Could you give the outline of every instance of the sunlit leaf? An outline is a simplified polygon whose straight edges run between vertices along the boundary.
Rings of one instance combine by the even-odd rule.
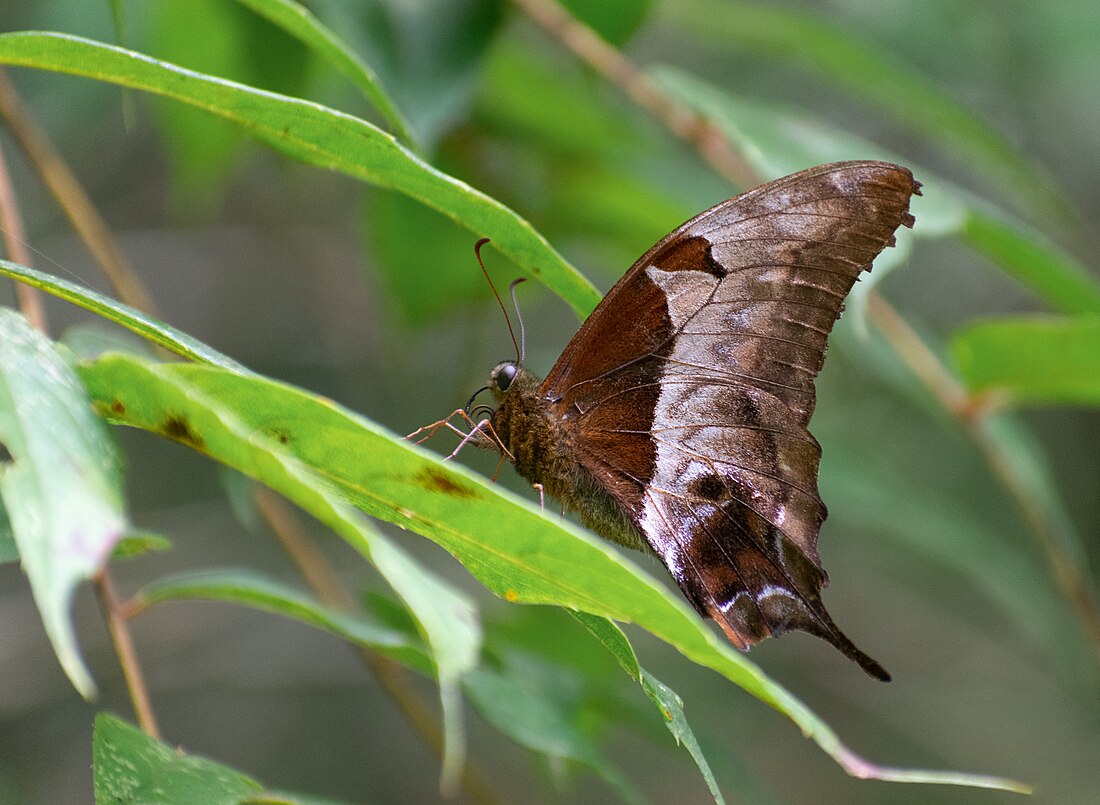
[[[373,69],[310,12],[308,8],[292,0],[236,0],[299,40],[309,47],[350,78],[384,118],[398,136],[411,145],[415,143],[404,116],[382,86]]]
[[[137,53],[72,36],[48,33],[11,33],[0,35],[0,62],[81,75],[163,95],[192,105],[240,124],[252,136],[296,159],[404,193],[451,217],[479,237],[490,237],[493,247],[552,289],[581,315],[586,315],[599,300],[599,293],[519,215],[471,186],[428,165],[385,132],[360,119],[308,101],[283,96],[193,72]]]
[[[373,622],[364,616],[333,611],[302,592],[252,571],[223,569],[181,575],[159,580],[146,585],[130,599],[131,615],[165,601],[202,599],[237,604],[295,619],[361,646],[370,648],[425,673],[431,673],[431,660],[420,642],[411,640],[406,633]]]
[[[88,699],[95,695],[95,685],[81,657],[68,611],[76,585],[97,573],[128,526],[122,498],[120,461],[115,444],[100,419],[93,414],[82,383],[51,342],[11,309],[0,308],[0,440],[11,459],[0,465],[0,491],[14,538],[44,625],[59,660],[74,686]]]
[[[952,341],[952,354],[962,377],[972,391],[992,394],[998,401],[1021,405],[1100,405],[1100,316],[1065,318],[1030,316],[981,321],[967,326],[955,334]]]
[[[207,454],[275,489],[339,534],[375,566],[413,614],[431,650],[436,668],[444,714],[445,743],[444,783],[453,786],[461,769],[464,748],[459,687],[460,676],[476,665],[481,633],[472,604],[457,591],[416,563],[334,493],[328,477],[302,464],[288,447],[297,436],[270,404],[242,398],[241,392],[253,388],[262,398],[281,385],[261,380],[259,386],[229,387],[198,383],[203,375],[190,375],[186,370],[204,368],[188,364],[154,364],[116,353],[82,366],[83,375],[101,412],[114,421],[140,426],[157,432]],[[307,398],[322,410],[331,405],[314,398]],[[259,424],[241,418],[246,413],[262,418]],[[237,373],[209,367],[212,371],[229,376]]]
[[[851,773],[890,780],[1017,788],[1019,784],[983,776],[893,769],[871,765],[852,753],[823,721],[705,626],[685,602],[605,544],[501,490],[474,473],[444,462],[335,404],[276,382],[208,367],[184,364],[153,365],[123,355],[107,356],[83,368],[83,375],[100,409],[117,421],[158,432],[190,445],[265,482],[326,523],[378,562],[377,544],[349,523],[329,485],[368,513],[427,536],[455,555],[489,589],[511,601],[555,604],[643,626],[694,661],[715,670],[786,715]]]

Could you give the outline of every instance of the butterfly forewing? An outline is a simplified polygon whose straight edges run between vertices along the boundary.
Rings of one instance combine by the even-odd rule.
[[[826,580],[815,545],[826,511],[816,488],[820,448],[806,428],[815,404],[814,380],[822,365],[828,335],[856,278],[893,239],[898,226],[913,224],[907,205],[918,186],[907,169],[876,161],[825,165],[781,179],[707,210],[666,237],[634,264],[583,325],[542,385],[542,396],[567,432],[578,461],[609,492],[700,611],[716,619],[733,642],[744,648],[771,634],[801,628],[829,640],[873,675],[886,676],[880,666],[853,646],[831,620],[819,597]]]

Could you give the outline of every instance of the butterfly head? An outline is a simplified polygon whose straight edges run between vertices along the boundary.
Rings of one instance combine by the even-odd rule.
[[[540,379],[514,360],[506,360],[494,367],[490,374],[488,387],[498,403],[502,402],[506,396],[522,396],[535,391],[540,383]]]

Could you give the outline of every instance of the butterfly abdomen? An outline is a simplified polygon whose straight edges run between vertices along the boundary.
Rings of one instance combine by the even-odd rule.
[[[560,502],[566,510],[577,513],[582,523],[603,538],[634,549],[649,550],[649,545],[619,504],[579,461],[568,429],[560,420],[540,391],[540,378],[519,367],[503,393],[490,384],[500,403],[491,420],[494,432],[509,452],[517,473],[533,485],[540,485],[548,496]]]

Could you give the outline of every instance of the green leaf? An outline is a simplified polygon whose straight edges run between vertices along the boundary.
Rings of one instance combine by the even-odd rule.
[[[0,307],[0,441],[12,458],[0,467],[0,491],[16,544],[45,628],[61,664],[74,686],[86,699],[95,696],[95,685],[83,662],[68,614],[75,585],[97,573],[128,526],[122,498],[120,460],[114,443],[101,420],[93,414],[82,383],[51,342],[14,311]]]
[[[619,797],[628,802],[643,802],[644,798],[622,773],[611,764],[588,734],[550,697],[540,695],[524,686],[516,674],[504,674],[479,667],[464,678],[464,686],[471,700],[486,719],[498,729],[524,747],[551,757],[576,762],[592,770],[614,788]]]
[[[975,207],[970,209],[961,234],[967,244],[999,266],[1009,275],[1029,288],[1057,310],[1068,314],[1087,313],[1100,314],[1100,285],[1093,274],[1068,254],[1049,242],[1044,235],[998,212]]]
[[[254,780],[226,766],[207,759],[186,754],[179,749],[149,737],[133,726],[110,714],[101,713],[96,717],[92,748],[95,805],[340,805],[333,800],[266,790]]]
[[[330,488],[335,489],[366,512],[429,537],[457,557],[489,589],[511,601],[556,604],[621,621],[638,623],[696,662],[718,672],[789,717],[852,775],[882,779],[1020,789],[1019,784],[985,776],[892,769],[875,766],[854,755],[825,723],[709,629],[684,602],[606,544],[502,490],[468,470],[443,461],[331,402],[270,380],[197,365],[149,365],[125,355],[111,355],[81,369],[98,407],[118,421],[169,435],[267,483],[327,524],[378,561],[374,540],[351,525]]]
[[[19,555],[18,548],[11,530],[11,526],[2,499],[0,499],[0,564],[4,564],[14,562],[19,560]]]
[[[954,335],[951,346],[953,358],[963,380],[971,391],[991,394],[996,400],[1016,405],[1079,405],[1100,406],[1100,316],[1079,316],[1074,318],[1036,317],[1012,317],[969,324]]]
[[[485,299],[489,294],[485,279],[477,265],[469,232],[442,215],[410,198],[393,192],[379,192],[372,195],[365,209],[364,219],[371,248],[394,308],[409,324],[422,326],[437,321],[440,314],[452,310],[466,300]],[[426,282],[422,271],[425,266],[432,266],[432,279]],[[486,266],[492,274],[494,267],[491,260]]]
[[[632,36],[648,15],[652,7],[652,0],[602,0],[596,4],[586,0],[561,0],[561,5],[586,25],[594,30],[601,38],[614,45],[622,45]]]
[[[283,96],[193,72],[141,54],[73,36],[49,33],[11,33],[0,35],[0,63],[42,68],[89,77],[166,96],[192,105],[240,124],[255,138],[302,162],[341,172],[358,179],[402,192],[454,219],[477,236],[491,237],[492,246],[551,289],[583,316],[592,310],[601,297],[594,287],[570,265],[523,218],[495,200],[455,178],[436,170],[397,142],[391,135],[360,119],[308,101]]]
[[[713,774],[691,729],[687,722],[682,699],[671,689],[651,674],[640,667],[632,647],[622,630],[607,619],[594,617],[586,613],[572,612],[573,616],[610,650],[625,671],[637,682],[660,712],[664,722],[678,744],[683,746],[693,758],[703,777],[717,805],[724,805],[724,801]]]
[[[146,585],[131,598],[134,614],[162,602],[174,600],[202,599],[238,604],[295,619],[358,645],[375,650],[423,673],[432,673],[432,663],[421,642],[410,640],[406,633],[371,621],[363,614],[350,615],[329,609],[303,593],[252,571],[220,569],[170,577]]]
[[[431,150],[452,127],[468,118],[468,103],[473,92],[485,51],[493,41],[506,4],[499,0],[452,0],[426,3],[403,0],[372,0],[347,6],[349,19],[344,30],[359,32],[362,38],[359,44],[403,108],[419,141]]]
[[[163,534],[142,530],[131,530],[118,541],[112,553],[113,558],[129,558],[142,555],[151,552],[162,552],[170,550],[172,546],[169,538]]]
[[[150,7],[150,50],[162,57],[191,69],[290,95],[302,94],[307,63],[307,49],[285,32],[232,3],[221,0],[161,0]],[[159,138],[164,144],[172,163],[174,184],[185,202],[214,201],[214,195],[231,180],[233,167],[242,153],[245,143],[234,128],[223,121],[178,104],[157,101],[154,106]],[[202,19],[202,47],[196,47],[193,24],[196,19]]]
[[[246,798],[263,791],[259,783],[225,766],[203,758],[190,756],[147,736],[136,728],[109,714],[101,713],[96,717],[92,749],[94,794],[97,805],[197,805],[238,805]]]
[[[129,306],[75,283],[5,260],[0,260],[0,274],[47,292],[86,309],[122,326],[184,358],[225,368],[229,370],[247,372],[239,363],[186,334],[159,321]]]
[[[384,118],[398,137],[415,148],[415,141],[405,118],[385,90],[371,67],[325,26],[305,7],[293,0],[237,0],[306,45],[351,79],[366,98]]]
[[[329,527],[372,562],[414,616],[432,652],[439,683],[445,729],[444,787],[452,787],[461,771],[464,748],[459,689],[460,676],[476,665],[481,634],[473,607],[464,596],[420,566],[379,533],[334,492],[326,468],[311,469],[296,458],[291,446],[298,435],[273,403],[284,387],[270,381],[217,368],[183,364],[154,364],[116,353],[80,367],[100,412],[112,420],[153,430],[209,455],[280,492]],[[289,408],[308,416],[316,411],[303,411],[299,400],[306,400],[323,410],[335,405],[296,392]],[[253,378],[242,386],[216,382],[229,377]],[[365,470],[360,456],[359,471]]]

